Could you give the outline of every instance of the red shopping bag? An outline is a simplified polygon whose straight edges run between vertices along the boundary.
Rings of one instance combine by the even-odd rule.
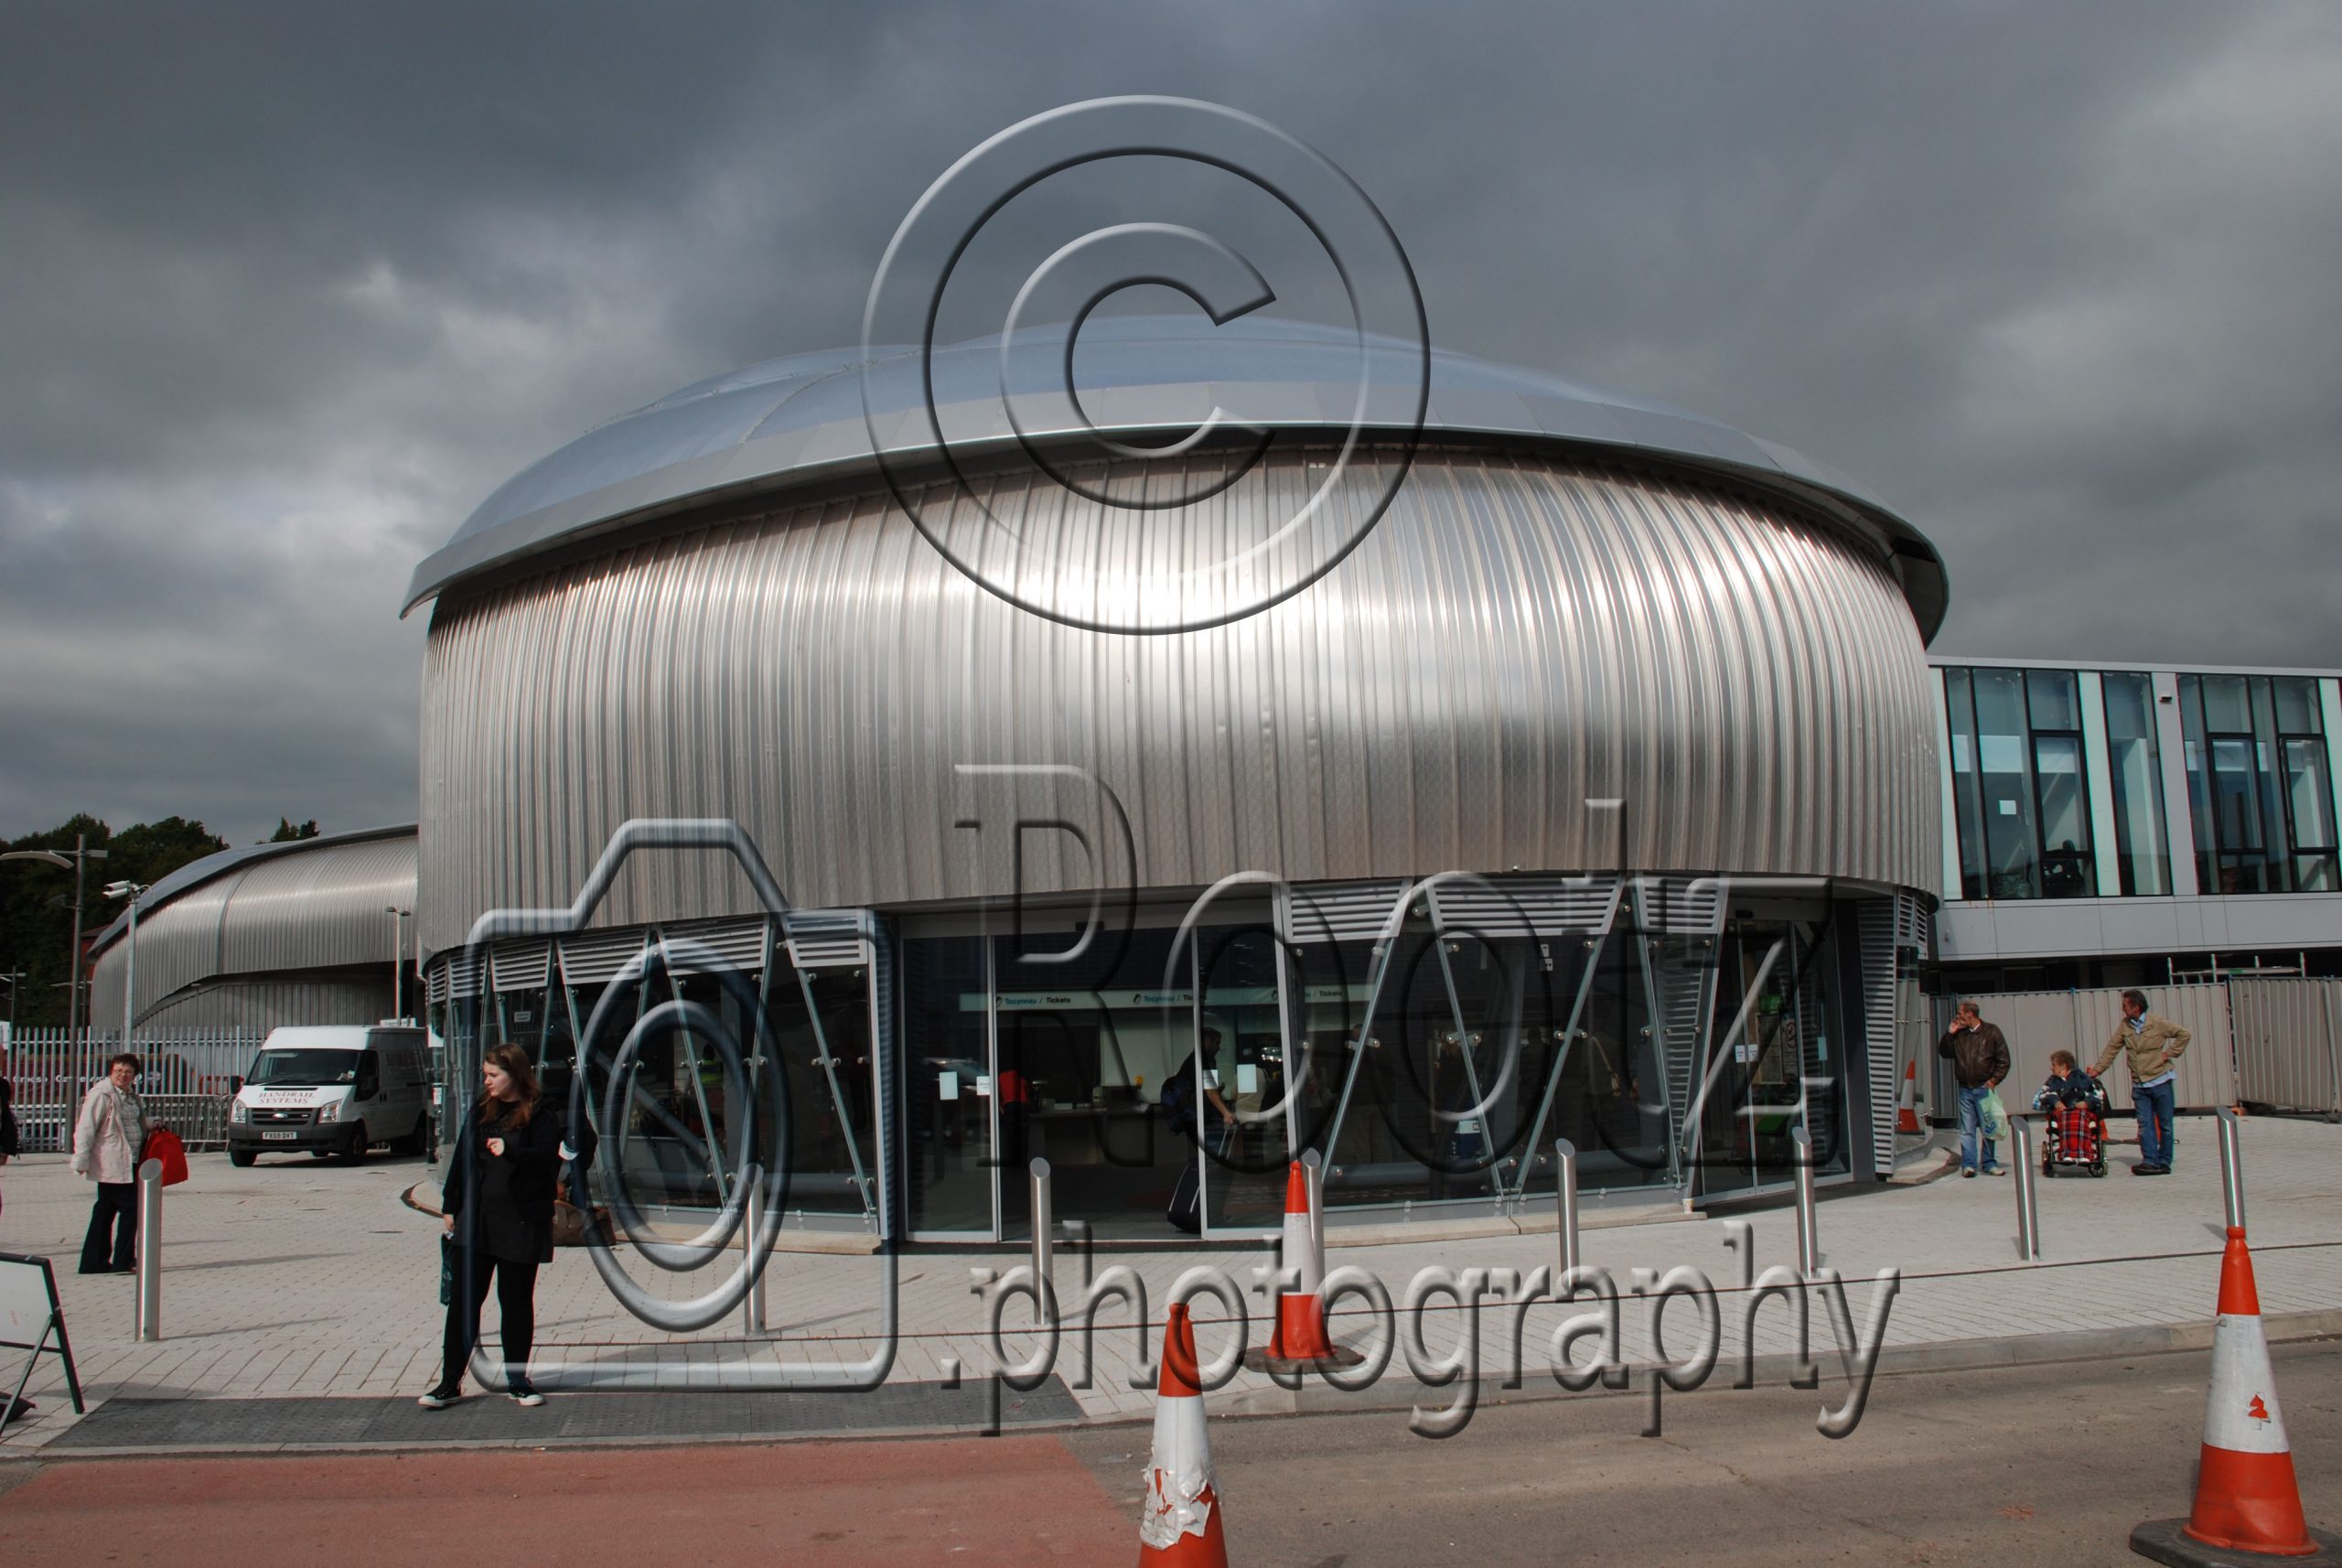
[[[162,1165],[161,1179],[163,1186],[177,1185],[188,1179],[189,1169],[183,1141],[168,1128],[157,1127],[148,1133],[141,1155],[141,1163],[148,1159],[159,1160]]]

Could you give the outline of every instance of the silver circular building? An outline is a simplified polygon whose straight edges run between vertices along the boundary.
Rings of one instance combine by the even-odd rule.
[[[505,485],[415,574],[409,604],[434,598],[423,700],[421,928],[435,1017],[455,1045],[515,1038],[563,1064],[654,1000],[610,995],[631,959],[684,936],[653,990],[701,1001],[746,1035],[762,1019],[788,1058],[791,1212],[802,1222],[940,1238],[1016,1234],[1026,1158],[1051,1160],[1060,1216],[1156,1234],[1182,1168],[1199,1163],[1205,1223],[1231,1233],[1274,1224],[1286,1159],[1318,1148],[1335,1218],[1507,1213],[1552,1189],[1556,1137],[1576,1145],[1584,1186],[1617,1203],[1740,1193],[1788,1179],[1799,1129],[1828,1175],[1867,1176],[1892,1166],[1898,956],[1921,944],[1938,849],[1939,778],[1924,646],[1944,610],[1942,564],[1920,534],[1849,482],[1798,455],[1688,414],[1517,370],[1434,353],[1422,428],[1348,428],[1361,350],[1350,336],[1272,321],[1219,328],[1123,318],[1063,338],[788,359],[685,390],[582,437]],[[723,1195],[721,1147],[741,1091],[688,1031],[646,1049],[631,1070],[618,1163],[686,1204]],[[639,848],[582,897],[622,823],[674,818],[736,822],[770,882],[710,848]],[[1176,1069],[1215,1105],[1202,1162],[1160,1101]],[[546,910],[499,929],[533,934],[469,941],[484,913]]]
[[[139,897],[134,951],[134,1028],[141,1044],[225,1036],[253,1043],[280,1025],[371,1023],[389,1018],[413,995],[403,951],[406,926],[392,912],[414,909],[417,842],[414,824],[398,825],[231,849],[191,863],[164,877]],[[130,919],[126,911],[92,939],[91,949],[91,1026],[119,1031],[134,963]]]

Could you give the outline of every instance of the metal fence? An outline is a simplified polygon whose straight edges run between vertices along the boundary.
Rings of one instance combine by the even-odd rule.
[[[2251,1103],[2285,1111],[2342,1113],[2342,980],[2237,976],[2228,981],[2232,1001],[2240,1099]]]
[[[2057,1049],[2071,1050],[2085,1069],[2093,1064],[2122,1020],[2120,987],[2086,990],[1975,994],[1984,1017],[2001,1028],[2011,1050],[2012,1069],[2003,1097],[2012,1110],[2020,1109],[2048,1076],[2048,1057]],[[2228,985],[2206,984],[2156,986],[2149,992],[2150,1009],[2189,1029],[2192,1040],[2178,1064],[2175,1104],[2189,1108],[2210,1108],[2232,1104],[2237,1098],[2237,1073]],[[2104,1079],[2111,1106],[2119,1111],[2131,1109],[2131,1086],[2127,1070],[2118,1062]]]
[[[224,1145],[233,1082],[248,1071],[263,1036],[256,1034],[222,1034],[138,1042],[133,1049],[145,1065],[137,1087],[156,1123],[175,1131],[192,1148]],[[69,1153],[74,1120],[84,1094],[105,1073],[107,1059],[123,1050],[117,1035],[86,1033],[70,1038],[65,1030],[17,1030],[11,1036],[7,1068],[23,1153]]]

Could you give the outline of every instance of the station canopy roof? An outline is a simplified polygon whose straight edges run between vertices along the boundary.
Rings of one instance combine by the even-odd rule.
[[[1317,325],[1249,315],[1217,328],[1198,316],[1092,317],[1081,328],[1074,359],[1080,403],[1048,395],[1066,383],[1065,326],[1026,328],[1004,357],[997,335],[937,348],[929,356],[908,346],[830,350],[775,360],[687,387],[592,430],[508,480],[414,572],[406,609],[463,581],[597,534],[876,468],[882,448],[890,465],[932,460],[940,430],[955,459],[987,448],[1012,453],[1017,444],[1188,430],[1215,407],[1243,424],[1281,431],[1402,435],[1419,410],[1425,442],[1548,446],[1710,473],[1794,497],[1885,549],[1924,638],[1931,638],[1944,613],[1946,585],[1941,558],[1925,537],[1847,477],[1789,448],[1658,403],[1438,349],[1417,346]],[[1029,411],[1012,424],[1011,399]]]

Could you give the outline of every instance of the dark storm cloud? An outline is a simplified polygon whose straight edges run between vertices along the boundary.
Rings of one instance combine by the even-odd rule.
[[[13,7],[0,84],[0,834],[92,809],[121,820],[183,811],[248,840],[285,812],[344,827],[412,813],[421,619],[395,619],[407,573],[501,478],[582,429],[687,381],[767,356],[853,341],[876,255],[926,183],[983,135],[1058,102],[1117,91],[1185,92],[1260,113],[1329,153],[1374,194],[1414,257],[1437,342],[1675,402],[1799,447],[1856,476],[1937,538],[1952,565],[1955,606],[1939,647],[1991,653],[2342,664],[2334,553],[2342,242],[2342,18],[2329,7],[1720,5],[1527,7]],[[1244,228],[1270,275],[1304,264],[1295,234],[1158,169],[1176,217]],[[1135,180],[1038,194],[1023,217],[1053,244],[1085,201],[1141,216],[1157,189]],[[971,255],[971,310],[1001,309],[1024,252],[1012,242]]]

